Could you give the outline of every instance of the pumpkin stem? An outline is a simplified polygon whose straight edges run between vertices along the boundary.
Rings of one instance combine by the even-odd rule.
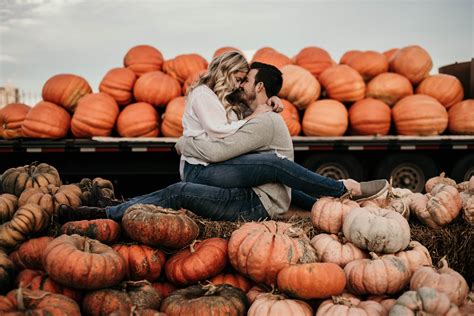
[[[20,284],[19,290],[18,288],[16,295],[17,294],[16,298],[17,302],[17,305],[20,310],[24,310],[25,308],[24,302],[23,289]]]
[[[84,252],[89,253],[90,251],[91,241],[90,239],[86,237],[85,239]]]
[[[202,285],[203,290],[205,290],[204,296],[209,296],[214,295],[218,288],[217,287],[217,286],[211,283],[203,286]]]
[[[371,252],[369,253],[370,255],[372,260],[375,260],[379,258],[379,257],[375,252]]]
[[[193,253],[196,251],[194,247],[196,243],[201,242],[201,240],[197,240],[197,239],[193,241],[190,245],[190,252]]]
[[[437,269],[440,271],[444,271],[449,268],[449,267],[448,263],[446,259],[446,255],[442,257],[439,262],[438,265],[439,268]]]
[[[343,232],[338,232],[337,237],[338,235],[338,241],[341,243],[345,243],[345,238]]]
[[[140,287],[146,285],[151,285],[151,283],[147,280],[141,280],[139,281],[126,281],[121,284],[122,291],[126,291],[128,287]]]

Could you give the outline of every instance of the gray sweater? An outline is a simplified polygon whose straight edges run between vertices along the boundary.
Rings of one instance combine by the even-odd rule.
[[[205,161],[211,163],[221,162],[251,152],[274,152],[281,156],[294,160],[293,144],[287,128],[283,120],[280,115],[273,112],[266,112],[250,120],[244,125],[234,134],[218,140],[213,141],[194,139],[190,137],[181,137],[176,145],[178,153]],[[263,205],[271,217],[284,213],[288,210],[291,199],[291,192],[289,188],[279,183],[269,183],[252,188],[259,197]]]

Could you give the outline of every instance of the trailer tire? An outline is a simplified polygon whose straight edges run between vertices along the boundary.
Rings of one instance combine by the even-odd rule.
[[[395,154],[395,155],[387,157],[383,160],[381,162],[376,169],[375,177],[379,178],[388,179],[392,178],[393,184],[394,187],[407,188],[415,192],[421,192],[424,190],[425,182],[430,178],[438,175],[438,169],[434,161],[430,158],[424,155],[416,154]]]
[[[472,154],[464,157],[460,159],[455,163],[453,168],[451,172],[451,176],[456,182],[460,182],[467,181],[469,180],[471,176],[474,176],[474,154]]]
[[[356,158],[351,155],[331,154],[316,154],[318,155],[313,155],[306,159],[303,164],[306,168],[326,177],[330,177],[337,180],[351,178],[359,181],[363,179],[364,175],[362,166]]]

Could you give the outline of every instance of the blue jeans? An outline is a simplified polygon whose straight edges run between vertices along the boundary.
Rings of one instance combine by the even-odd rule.
[[[200,216],[214,220],[231,221],[243,220],[250,221],[262,220],[269,217],[259,198],[251,188],[221,188],[201,184],[180,182],[171,185],[163,189],[144,195],[133,198],[116,206],[111,206],[106,208],[107,216],[116,221],[120,221],[127,208],[137,203],[152,204],[168,208],[178,209],[183,208],[187,209]]]
[[[294,203],[307,209],[310,204],[312,206],[318,197],[323,196],[330,196],[339,197],[345,193],[346,189],[342,182],[326,177],[319,175],[288,159],[279,157],[273,153],[251,153],[234,158],[223,162],[210,164],[206,166],[185,163],[184,172],[184,181],[226,188],[245,187],[253,187],[267,183],[277,182],[285,185],[293,189],[292,199]]]

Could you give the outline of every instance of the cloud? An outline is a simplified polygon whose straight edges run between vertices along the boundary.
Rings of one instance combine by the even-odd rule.
[[[5,54],[0,54],[0,63],[9,63],[11,64],[18,63],[18,61],[15,57]]]

